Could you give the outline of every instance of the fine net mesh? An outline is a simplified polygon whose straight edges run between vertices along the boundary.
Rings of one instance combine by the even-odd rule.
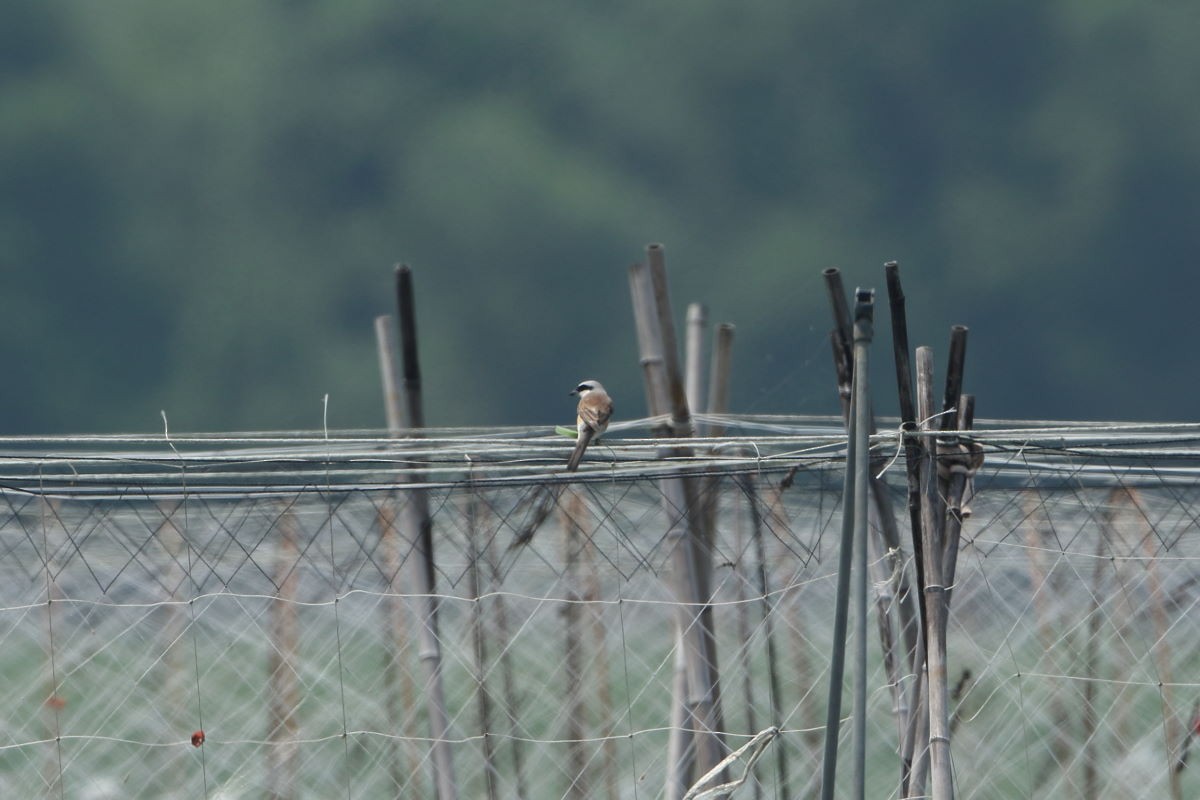
[[[424,439],[389,439],[366,433],[4,440],[0,463],[0,796],[92,798],[431,798],[440,779],[465,798],[659,798],[678,755],[672,744],[686,697],[686,626],[712,621],[722,747],[730,752],[771,726],[778,728],[735,797],[809,797],[818,783],[828,689],[846,438],[832,420],[725,418],[726,437],[691,441],[692,456],[664,459],[659,440],[615,437],[590,449],[583,469],[569,481],[561,470],[571,443],[525,430],[430,431]],[[954,773],[958,797],[1166,796],[1172,778],[1194,796],[1200,783],[1186,763],[1200,690],[1200,497],[1196,426],[991,425],[973,434],[987,452],[964,527],[952,593],[948,645]],[[904,463],[894,432],[872,440],[902,535],[899,551],[872,541],[867,794],[899,797],[898,716],[911,681],[897,615],[899,576],[912,577]],[[681,609],[676,591],[679,510],[668,487],[685,470],[694,489],[707,606]],[[413,523],[425,508],[430,518],[431,565]],[[529,532],[546,497],[551,509],[522,546],[513,543]],[[419,591],[421,572],[432,568],[432,595]],[[443,737],[431,734],[438,714],[447,722]]]

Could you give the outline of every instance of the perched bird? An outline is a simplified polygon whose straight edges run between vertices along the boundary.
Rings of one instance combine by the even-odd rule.
[[[577,443],[568,461],[566,470],[571,473],[576,470],[590,442],[606,430],[613,411],[613,403],[601,384],[594,380],[583,380],[569,394],[579,396],[577,411]],[[528,516],[528,521],[518,532],[509,549],[515,549],[527,544],[532,540],[534,534],[549,516],[564,488],[564,484],[545,483],[533,496],[535,498],[532,512]]]
[[[568,461],[567,471],[575,471],[592,439],[603,433],[606,429],[613,410],[612,400],[599,382],[594,380],[583,380],[569,394],[578,395],[577,420],[577,428],[578,436],[576,445]]]

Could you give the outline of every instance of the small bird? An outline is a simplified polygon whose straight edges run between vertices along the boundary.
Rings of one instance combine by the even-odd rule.
[[[577,411],[577,443],[568,461],[567,470],[572,472],[576,470],[591,440],[601,434],[606,430],[613,411],[613,402],[601,384],[597,381],[588,379],[580,382],[570,394],[579,396]]]

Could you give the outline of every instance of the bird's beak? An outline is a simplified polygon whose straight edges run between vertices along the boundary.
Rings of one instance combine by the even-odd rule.
[[[568,396],[576,395],[578,394],[578,390],[573,390],[568,393]]]

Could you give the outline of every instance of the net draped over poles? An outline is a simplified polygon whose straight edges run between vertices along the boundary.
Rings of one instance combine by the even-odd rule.
[[[572,442],[529,429],[427,430],[420,441],[363,432],[121,437],[9,438],[0,442],[0,795],[7,797],[432,797],[431,752],[415,600],[402,570],[414,544],[398,513],[415,488],[424,492],[432,515],[442,676],[458,792],[465,798],[662,797],[678,659],[677,602],[665,579],[672,561],[659,479],[686,467],[713,498],[711,593],[727,752],[756,741],[753,763],[731,765],[728,776],[746,775],[735,796],[774,797],[775,786],[809,797],[819,780],[846,443],[840,419],[728,416],[722,438],[685,440],[696,455],[683,461],[660,459],[650,419],[611,429],[573,476],[561,471]],[[1167,796],[1171,779],[1200,792],[1200,776],[1187,760],[1200,688],[1200,426],[981,422],[970,436],[986,453],[963,526],[947,636],[956,796]],[[889,670],[873,633],[868,686],[867,795],[892,798],[898,794],[897,715],[903,671]],[[873,627],[895,629],[892,565],[909,571],[912,553],[885,553],[871,546]],[[870,438],[899,509],[905,504],[904,449],[894,426]],[[512,546],[546,485],[561,485],[553,511],[525,545]]]

